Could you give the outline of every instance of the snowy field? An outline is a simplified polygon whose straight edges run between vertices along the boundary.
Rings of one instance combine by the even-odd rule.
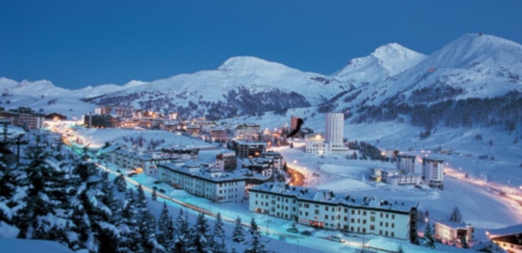
[[[402,150],[413,148],[411,152],[420,156],[436,156],[445,160],[445,190],[431,189],[419,189],[412,186],[393,186],[370,181],[370,168],[394,169],[395,163],[375,161],[349,160],[342,156],[325,156],[311,155],[303,153],[304,143],[298,140],[294,140],[294,149],[283,147],[274,149],[282,153],[289,166],[304,174],[306,186],[321,189],[328,189],[340,194],[371,195],[389,199],[399,199],[418,201],[420,210],[429,210],[431,220],[447,219],[453,207],[457,206],[461,211],[464,221],[476,227],[475,237],[478,242],[486,240],[485,231],[520,223],[522,219],[522,209],[519,204],[503,195],[499,195],[498,189],[514,195],[519,194],[522,183],[520,160],[522,149],[519,143],[512,143],[517,134],[501,133],[489,130],[475,130],[469,133],[464,130],[437,130],[432,137],[421,142],[413,132],[411,127],[402,125],[388,126],[387,134],[379,134],[379,130],[385,125],[351,125],[346,127],[346,135],[351,140],[357,132],[357,140],[363,140],[384,149],[390,148]],[[168,196],[183,202],[195,205],[213,213],[220,212],[225,219],[233,220],[239,215],[247,225],[253,216],[263,232],[269,232],[267,245],[278,252],[353,252],[353,248],[359,248],[363,240],[368,245],[395,251],[400,244],[406,252],[460,252],[465,250],[438,244],[437,250],[428,250],[422,247],[412,245],[405,241],[373,236],[344,238],[352,244],[342,244],[324,240],[329,235],[341,235],[337,232],[325,230],[315,231],[311,237],[285,232],[290,226],[290,221],[248,212],[248,203],[232,203],[216,204],[202,198],[195,197],[180,190],[176,190],[165,184],[154,185],[155,178],[143,175],[131,178],[149,188],[155,186],[165,189]],[[76,128],[74,134],[90,141],[92,147],[100,146],[107,142],[122,143],[124,138],[142,136],[147,140],[165,139],[161,146],[183,146],[206,147],[214,145],[197,139],[162,131],[147,131],[108,129],[90,129]],[[206,162],[212,161],[216,154],[224,150],[215,148],[216,150],[200,151],[200,160]],[[434,154],[433,150],[442,146],[445,149],[453,149],[452,155]],[[174,217],[178,214],[180,206],[169,201]],[[159,214],[161,203],[151,203],[151,208]],[[478,132],[484,137],[481,141],[474,140]],[[298,225],[299,230],[308,230],[312,228]],[[232,225],[228,225],[226,233],[231,234]],[[488,154],[488,159],[478,158],[483,154]],[[416,164],[417,171],[421,168],[420,164]],[[194,217],[196,212],[188,210]],[[489,143],[491,137],[493,145]]]

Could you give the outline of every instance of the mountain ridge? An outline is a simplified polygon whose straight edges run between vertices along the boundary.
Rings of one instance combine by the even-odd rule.
[[[249,114],[258,114],[268,111],[277,111],[284,114],[288,108],[321,106],[320,112],[335,110],[340,111],[353,111],[356,107],[361,115],[365,114],[359,108],[366,108],[387,106],[391,104],[428,105],[448,100],[465,100],[471,98],[483,98],[502,96],[512,91],[521,91],[522,61],[522,46],[514,42],[491,35],[477,34],[464,34],[430,55],[423,55],[396,43],[390,43],[377,48],[367,56],[352,59],[349,64],[332,75],[325,75],[309,72],[304,72],[277,62],[273,62],[252,56],[238,56],[229,58],[214,70],[204,70],[188,74],[182,74],[149,82],[131,81],[121,86],[109,84],[75,90],[68,90],[56,87],[49,81],[31,83],[27,81],[19,82],[4,78],[0,79],[0,87],[8,94],[21,94],[31,97],[67,97],[81,99],[90,103],[86,108],[105,105],[125,104],[148,110],[154,110],[164,113],[178,110],[180,117],[192,117],[205,116],[216,119]],[[35,92],[16,88],[21,82],[25,88],[33,84],[47,88],[34,88]],[[435,94],[432,98],[422,93]]]

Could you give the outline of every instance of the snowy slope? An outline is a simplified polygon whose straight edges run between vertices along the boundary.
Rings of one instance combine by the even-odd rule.
[[[453,98],[458,99],[463,99],[471,97],[478,98],[490,97],[503,95],[509,91],[515,90],[522,91],[522,46],[511,41],[490,35],[465,34],[426,58],[416,65],[389,79],[382,82],[374,83],[351,92],[345,96],[349,98],[351,94],[360,93],[357,98],[350,101],[347,105],[354,106],[359,104],[372,105],[379,105],[384,101],[398,95],[405,96],[396,102],[408,101],[413,91],[425,88],[429,89],[450,87],[454,89],[462,89],[462,91]],[[433,97],[429,100],[420,102],[433,102]],[[444,97],[441,99],[447,99],[453,97]]]
[[[334,74],[334,77],[343,80],[351,80],[358,86],[383,81],[404,71],[416,65],[427,57],[426,56],[406,48],[396,43],[390,43],[376,49],[373,53],[368,56],[351,60],[344,68]]]

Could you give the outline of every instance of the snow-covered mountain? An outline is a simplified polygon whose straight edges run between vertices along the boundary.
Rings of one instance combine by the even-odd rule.
[[[314,73],[307,73],[276,63],[253,57],[234,57],[227,60],[215,70],[200,71],[192,74],[183,74],[118,91],[93,100],[93,102],[100,104],[115,104],[125,102],[139,108],[156,110],[161,112],[176,111],[181,115],[204,116],[211,118],[231,117],[236,115],[261,113],[265,111],[279,111],[295,107],[303,107],[323,103],[333,96],[352,87],[349,82],[340,81],[334,78]]]
[[[522,105],[522,46],[513,42],[495,36],[478,34],[465,34],[410,68],[382,82],[375,82],[349,92],[337,100],[331,109],[348,112],[349,117],[353,115],[356,123],[389,120],[404,120],[411,117],[412,123],[429,128],[435,127],[438,123],[443,123],[448,126],[471,126],[475,125],[492,126],[502,125],[502,128],[512,128],[522,121],[522,115],[518,112]]]
[[[4,78],[0,79],[3,96],[0,100],[5,108],[8,99],[11,106],[21,105],[39,108],[45,112],[56,111],[59,104],[67,103],[65,111],[77,113],[76,108],[82,108],[91,111],[95,106],[121,104],[132,105],[139,109],[150,109],[162,112],[177,111],[181,117],[202,116],[212,119],[225,118],[240,115],[259,115],[271,110],[281,114],[290,108],[317,107],[320,113],[333,110],[345,112],[354,123],[390,120],[410,120],[417,125],[427,126],[436,122],[426,123],[424,118],[419,119],[417,115],[426,115],[435,110],[437,120],[447,120],[444,114],[474,110],[486,106],[504,110],[501,118],[490,119],[486,116],[496,112],[490,109],[483,115],[469,114],[489,121],[494,125],[499,121],[520,122],[520,115],[514,110],[520,101],[522,66],[522,46],[514,42],[490,35],[476,34],[465,34],[431,55],[425,56],[395,43],[391,43],[378,48],[368,56],[351,60],[347,66],[330,76],[300,71],[282,64],[253,57],[232,57],[215,69],[180,75],[150,82],[132,81],[125,85],[102,85],[73,91],[55,87],[50,81],[18,82]],[[463,110],[453,110],[456,101],[460,101]],[[478,99],[481,105],[473,104],[470,99]],[[452,126],[463,125],[450,122],[445,123]],[[78,105],[71,108],[72,99]]]
[[[376,49],[373,53],[368,56],[351,60],[344,68],[334,74],[337,79],[344,80],[349,80],[358,86],[361,86],[367,84],[380,82],[398,74],[416,65],[427,57],[426,56],[406,48],[396,43],[390,43]]]

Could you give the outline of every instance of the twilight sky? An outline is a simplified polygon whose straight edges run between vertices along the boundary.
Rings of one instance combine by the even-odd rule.
[[[489,0],[388,1],[292,0],[191,1],[161,0],[49,0],[17,0],[13,1],[0,1],[0,76],[20,81],[46,79],[61,87],[72,89],[111,83],[122,85],[131,80],[151,81],[185,73],[214,69],[230,57],[249,55],[281,63],[300,70],[328,75],[342,68],[350,59],[368,55],[381,45],[394,42],[421,53],[430,54],[467,32],[482,32],[522,43],[522,1],[514,0],[497,1]]]

